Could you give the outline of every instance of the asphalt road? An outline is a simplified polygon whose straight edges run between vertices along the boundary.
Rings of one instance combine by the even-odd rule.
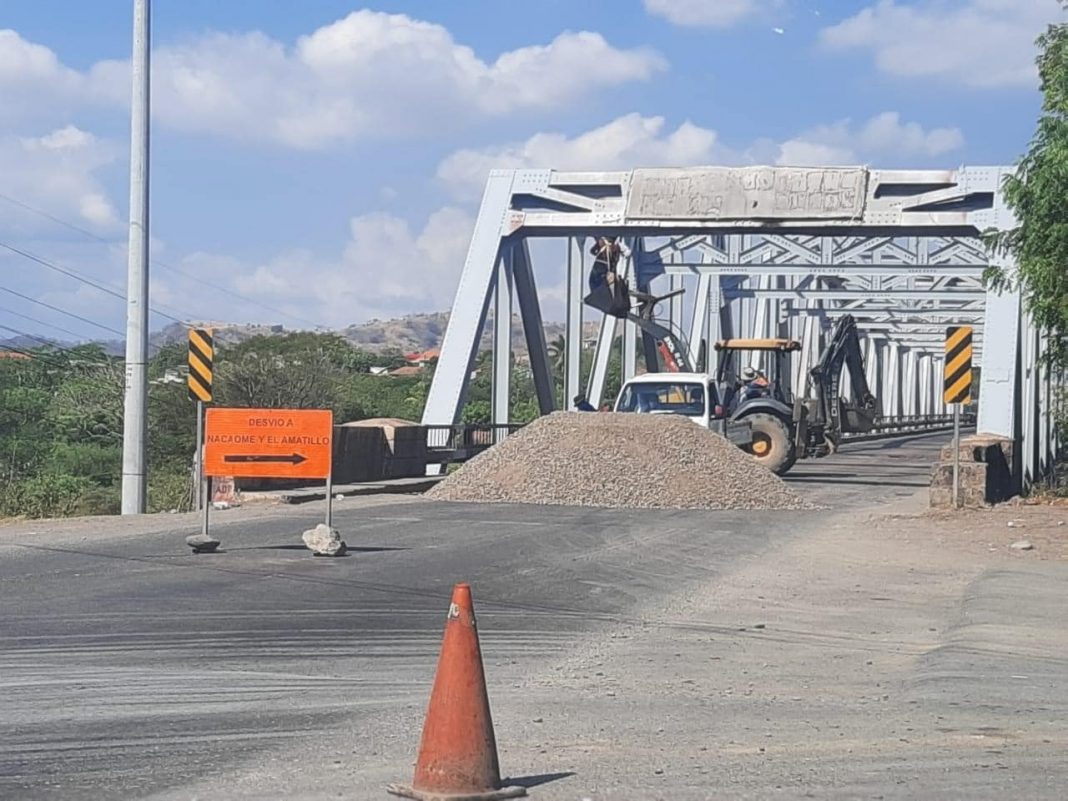
[[[494,707],[502,709],[531,676],[541,675],[610,631],[638,629],[676,602],[824,528],[831,518],[915,500],[942,438],[855,445],[836,457],[797,470],[791,481],[829,509],[810,513],[635,512],[430,503],[425,501],[339,502],[334,517],[353,552],[343,559],[314,559],[300,543],[300,531],[318,521],[321,505],[224,512],[213,519],[225,552],[193,557],[181,541],[197,525],[191,517],[157,518],[139,526],[122,520],[0,528],[0,799],[381,797],[382,780],[408,780],[452,586],[458,580],[472,583]],[[524,779],[536,794],[579,798],[584,791],[565,770],[533,757]],[[552,751],[551,733],[544,734],[536,753]]]

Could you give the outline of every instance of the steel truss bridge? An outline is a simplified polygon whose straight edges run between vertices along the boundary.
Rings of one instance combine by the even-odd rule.
[[[985,288],[981,275],[993,261],[982,240],[983,232],[1015,227],[1000,191],[1007,167],[973,167],[944,171],[888,171],[863,168],[707,167],[686,169],[640,169],[623,172],[566,172],[547,170],[495,170],[488,179],[423,418],[424,426],[453,426],[459,421],[482,335],[490,322],[493,347],[493,424],[509,424],[512,325],[516,309],[524,331],[540,412],[554,410],[553,374],[545,336],[535,254],[545,253],[544,240],[558,242],[556,262],[566,260],[564,399],[584,392],[595,406],[602,402],[614,342],[622,335],[622,380],[634,376],[641,347],[649,364],[656,364],[655,344],[631,322],[606,316],[583,305],[594,237],[619,236],[630,251],[622,270],[632,283],[660,294],[684,287],[685,293],[664,302],[660,317],[685,334],[694,361],[716,370],[715,340],[736,337],[790,337],[803,343],[793,365],[794,392],[799,394],[836,317],[853,314],[862,333],[868,383],[882,402],[885,427],[899,429],[920,420],[942,423],[948,411],[942,402],[943,344],[947,325],[972,324],[979,369],[977,431],[1015,440],[1018,481],[1024,489],[1051,470],[1056,445],[1051,416],[1053,381],[1040,360],[1045,338],[1033,325],[1016,289],[998,292]],[[584,318],[600,323],[590,375],[580,375]]]

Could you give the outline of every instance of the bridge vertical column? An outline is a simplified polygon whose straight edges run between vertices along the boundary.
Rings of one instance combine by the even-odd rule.
[[[715,343],[727,337],[728,329],[723,317],[729,312],[729,308],[724,302],[724,282],[729,279],[719,275],[714,275],[710,283],[708,329],[708,335],[706,353],[706,371],[714,375],[718,373],[720,363],[719,352],[714,349]]]
[[[624,383],[636,374],[639,329],[630,319],[622,319],[622,325],[621,378]],[[642,238],[632,238],[627,241],[632,254],[626,261],[620,273],[628,280],[631,287],[637,287],[637,271],[635,261],[636,254],[642,249]]]
[[[1022,454],[1023,466],[1022,480],[1024,489],[1029,488],[1040,476],[1037,470],[1038,445],[1036,431],[1038,421],[1036,383],[1038,367],[1036,361],[1035,333],[1030,312],[1024,309],[1022,316],[1020,347],[1021,363],[1021,388],[1018,411],[1022,434],[1019,446]]]
[[[902,347],[889,341],[886,345],[889,351],[886,366],[886,384],[890,402],[889,407],[886,411],[887,416],[896,417],[902,415],[903,376],[901,352]]]
[[[1053,386],[1049,369],[1045,362],[1040,362],[1040,411],[1042,422],[1040,433],[1040,439],[1042,443],[1041,460],[1041,467],[1043,475],[1050,475],[1055,467],[1056,450],[1055,446],[1056,434],[1056,427],[1053,420],[1054,407]],[[1039,351],[1041,355],[1045,355],[1048,345],[1048,337],[1043,333],[1039,338]]]
[[[880,384],[879,353],[879,349],[876,341],[869,337],[864,340],[865,376],[870,391],[877,398],[882,398],[882,392]]]
[[[609,315],[603,315],[594,356],[594,361],[587,389],[587,397],[592,405],[599,407],[604,400],[610,402],[614,400],[603,397],[612,348],[614,344],[617,328],[618,319]]]
[[[1017,401],[1020,385],[1018,370],[1020,352],[1021,298],[1018,288],[1000,291],[990,288],[986,294],[984,321],[984,341],[981,361],[980,396],[977,432],[995,435],[1016,441],[1018,446],[1021,429],[1021,408]],[[1001,187],[1006,171],[1002,169],[997,176],[990,222],[999,231],[1013,230],[1017,224],[1015,217],[1005,203]],[[1015,277],[1018,271],[1016,261],[1010,256],[999,258],[991,253],[991,263],[999,262],[1009,278]]]
[[[564,408],[570,408],[573,398],[582,392],[581,383],[581,361],[584,335],[583,328],[583,303],[586,273],[585,262],[585,238],[580,235],[568,238],[567,284],[566,297],[565,367],[563,401]]]
[[[908,416],[915,416],[918,412],[917,400],[918,396],[917,375],[917,366],[918,360],[916,351],[910,348],[906,352],[904,362],[904,378],[903,382],[904,396],[904,402],[903,415]]]
[[[934,415],[941,414],[940,404],[940,400],[942,393],[943,374],[939,360],[934,354],[929,356],[929,371],[930,375],[929,390],[929,414]]]
[[[990,289],[987,293],[984,320],[984,337],[981,361],[980,395],[978,428],[979,432],[1013,439],[1017,438],[1019,430],[1017,416],[1021,410],[1017,401],[1017,374],[1020,345],[1021,299],[1018,291],[1006,290],[1000,294]]]
[[[918,358],[919,385],[919,401],[918,414],[928,417],[931,413],[931,387],[932,379],[931,368],[932,360],[929,354],[924,354]]]
[[[950,412],[944,401],[944,371],[945,363],[943,355],[936,355],[934,359],[935,393],[935,413],[939,415],[945,415]]]
[[[706,343],[705,347],[706,371],[712,360],[712,338],[709,333],[709,313],[711,288],[714,281],[718,287],[719,277],[708,274],[701,274],[698,279],[692,318],[688,338],[691,362],[697,366],[702,340]]]
[[[492,404],[492,422],[497,425],[510,423],[511,344],[512,324],[512,249],[508,249],[498,268],[496,283],[494,309],[493,362]]]

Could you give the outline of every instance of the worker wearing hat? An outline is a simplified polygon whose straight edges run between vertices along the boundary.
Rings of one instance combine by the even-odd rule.
[[[746,400],[766,394],[769,385],[767,379],[762,373],[751,366],[746,366],[742,371],[741,377],[742,383],[742,399]]]

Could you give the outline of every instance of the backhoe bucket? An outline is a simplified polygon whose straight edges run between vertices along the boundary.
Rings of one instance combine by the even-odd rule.
[[[586,304],[608,315],[620,318],[626,318],[631,308],[629,293],[625,284],[618,280],[611,285],[603,283],[583,299]]]
[[[882,415],[877,405],[873,407],[864,407],[842,401],[840,405],[840,415],[841,429],[843,434],[863,434],[870,433],[874,428],[876,419]]]

